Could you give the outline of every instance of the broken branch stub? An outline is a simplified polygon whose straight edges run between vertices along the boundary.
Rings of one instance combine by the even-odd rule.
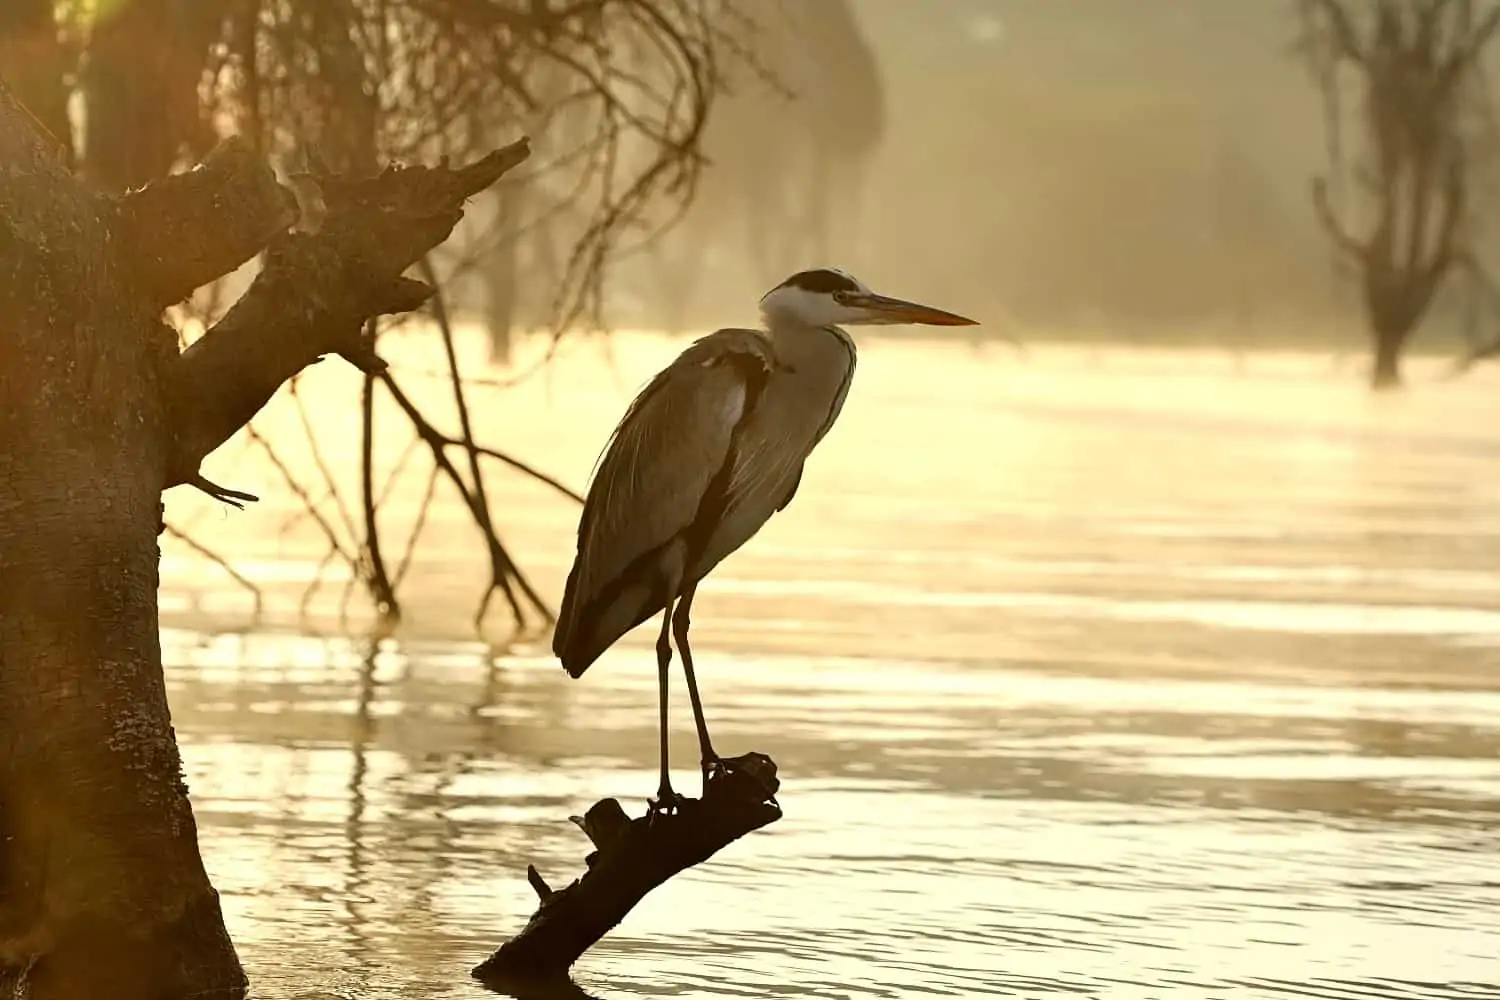
[[[263,265],[253,284],[223,318],[181,354],[170,372],[168,396],[175,439],[165,487],[196,481],[200,461],[253,418],[282,384],[310,364],[329,354],[338,354],[363,371],[376,375],[387,367],[376,353],[365,324],[375,316],[412,310],[429,298],[432,288],[401,273],[448,237],[462,216],[464,202],[527,158],[530,144],[524,138],[463,168],[390,166],[375,177],[354,181],[328,176],[317,178],[323,215],[313,233],[286,230],[296,218],[299,201],[284,188],[277,188],[286,212],[280,217],[281,232],[266,247]]]
[[[155,303],[163,307],[187,298],[194,290],[238,268],[296,220],[296,207],[265,161],[247,140],[233,136],[223,141],[190,171],[166,177],[113,199],[114,217],[110,230],[120,240],[124,261],[134,271]]]
[[[502,990],[514,984],[564,978],[574,962],[613,928],[652,890],[682,871],[706,860],[733,841],[782,817],[774,796],[779,785],[774,762],[764,754],[750,753],[726,761],[732,768],[709,777],[702,799],[684,799],[679,813],[629,818],[614,798],[600,800],[582,817],[570,817],[597,847],[586,858],[587,872],[562,890],[552,890],[533,866],[528,866],[527,878],[539,898],[539,906],[522,931],[473,970],[473,976],[488,986]]]

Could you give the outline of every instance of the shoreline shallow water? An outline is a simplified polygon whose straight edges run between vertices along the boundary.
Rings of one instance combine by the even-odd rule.
[[[575,970],[579,985],[599,998],[985,996],[1443,998],[1500,996],[1500,462],[1500,410],[1488,375],[1374,403],[1326,373],[1326,360],[1281,358],[1240,378],[1196,355],[1170,363],[1117,351],[1105,366],[880,344],[866,352],[844,418],[813,459],[796,503],[709,581],[693,617],[708,719],[724,753],[761,749],[779,762],[785,818],[654,893]],[[532,862],[554,883],[578,872],[587,843],[565,817],[612,793],[636,810],[654,786],[654,669],[644,629],[574,683],[532,642],[499,656],[467,628],[483,574],[457,512],[441,507],[410,582],[408,617],[397,637],[376,643],[299,632],[292,614],[321,549],[283,523],[294,506],[269,494],[265,505],[226,517],[169,495],[169,511],[265,589],[268,626],[244,630],[246,598],[212,568],[165,542],[163,652],[206,862],[258,997],[480,997],[467,970],[522,924],[534,901],[523,871]],[[556,378],[475,403],[487,437],[578,487],[629,394],[676,345],[646,340],[621,350],[618,380],[586,359],[566,358]],[[499,471],[493,488],[518,557],[555,601],[577,510]],[[674,695],[674,760],[684,788],[694,783],[692,729],[679,677]],[[252,460],[228,458],[209,477],[249,489],[263,474]],[[335,629],[338,583],[314,610],[320,628]],[[348,395],[332,375],[329,435]]]

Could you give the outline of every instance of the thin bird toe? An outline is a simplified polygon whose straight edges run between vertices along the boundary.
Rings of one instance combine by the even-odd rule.
[[[673,791],[648,799],[647,822],[656,820],[660,816],[680,815],[685,800],[683,796]]]

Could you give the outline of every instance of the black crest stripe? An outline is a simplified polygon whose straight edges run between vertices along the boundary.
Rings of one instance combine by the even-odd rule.
[[[780,287],[794,287],[816,293],[830,293],[842,291],[850,292],[859,290],[859,286],[854,280],[843,274],[829,269],[813,269],[799,272],[786,279]]]

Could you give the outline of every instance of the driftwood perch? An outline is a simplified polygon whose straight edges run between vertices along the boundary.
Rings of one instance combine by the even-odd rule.
[[[629,818],[616,799],[606,798],[593,805],[583,817],[569,817],[587,834],[597,849],[586,857],[587,872],[564,889],[552,890],[534,866],[528,866],[526,877],[539,898],[538,908],[520,933],[473,970],[473,977],[498,991],[544,980],[564,980],[571,965],[625,917],[649,892],[683,870],[703,862],[740,837],[779,819],[782,813],[774,797],[779,784],[773,760],[756,752],[726,761],[734,769],[713,774],[701,799],[685,799],[678,814]]]

